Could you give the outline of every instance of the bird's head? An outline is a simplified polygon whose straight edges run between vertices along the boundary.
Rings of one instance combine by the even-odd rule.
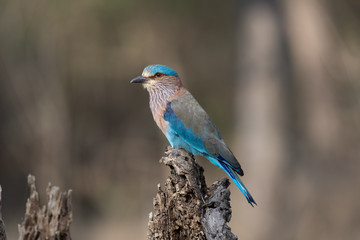
[[[149,91],[153,90],[153,89],[157,90],[176,89],[181,87],[182,86],[181,81],[176,71],[164,65],[150,65],[146,67],[145,67],[141,76],[139,76],[131,80],[130,83],[140,83]]]

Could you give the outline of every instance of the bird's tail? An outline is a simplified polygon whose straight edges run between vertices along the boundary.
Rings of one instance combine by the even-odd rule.
[[[247,189],[236,172],[229,166],[225,163],[219,162],[222,168],[223,168],[233,181],[238,187],[246,198],[249,203],[252,207],[254,207],[253,204],[257,205],[255,201],[248,190]]]

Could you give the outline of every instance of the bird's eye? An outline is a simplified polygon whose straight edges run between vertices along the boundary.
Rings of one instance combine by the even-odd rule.
[[[156,73],[155,76],[158,77],[162,76],[162,74],[160,73]]]

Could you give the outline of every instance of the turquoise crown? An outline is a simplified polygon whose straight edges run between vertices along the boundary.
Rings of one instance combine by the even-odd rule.
[[[158,64],[154,65],[150,65],[144,68],[143,73],[143,75],[153,76],[157,73],[159,73],[172,76],[178,77],[178,73],[172,69],[164,65],[161,65]]]

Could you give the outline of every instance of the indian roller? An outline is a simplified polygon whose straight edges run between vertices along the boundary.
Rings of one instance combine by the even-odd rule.
[[[140,83],[148,90],[150,97],[150,108],[154,119],[156,123],[168,140],[173,148],[177,149],[181,148],[194,155],[202,155],[215,165],[227,173],[241,191],[251,205],[257,204],[239,177],[245,175],[240,165],[234,155],[224,141],[217,126],[211,120],[209,116],[187,89],[183,85],[177,72],[167,66],[161,65],[149,65],[143,69],[142,75],[132,79],[130,83]]]

